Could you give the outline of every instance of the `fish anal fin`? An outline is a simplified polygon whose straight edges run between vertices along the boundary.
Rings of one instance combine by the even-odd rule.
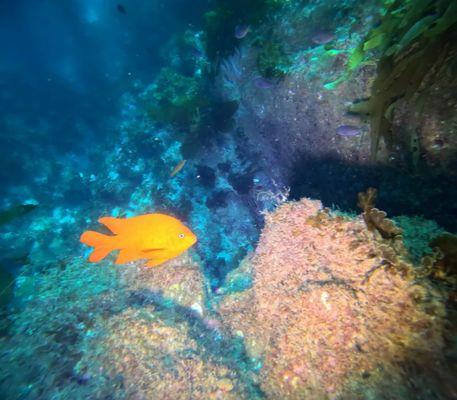
[[[101,217],[103,218],[99,218],[98,222],[106,226],[112,233],[117,234],[121,233],[124,229],[123,230],[124,224],[124,220],[122,219],[117,218],[113,217]]]
[[[111,248],[103,247],[96,247],[90,255],[88,259],[91,262],[98,262],[105,258],[112,250]]]
[[[115,264],[120,265],[118,264],[123,264],[143,258],[142,257],[137,250],[127,249],[121,249],[115,262]]]

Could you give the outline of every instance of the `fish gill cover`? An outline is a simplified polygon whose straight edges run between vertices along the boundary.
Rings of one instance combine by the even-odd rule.
[[[0,387],[1,399],[343,399],[451,399],[457,397],[455,361],[456,344],[457,94],[456,87],[457,1],[403,0],[309,0],[120,1],[38,2],[23,0],[0,3],[0,30],[3,40],[0,75]],[[87,261],[91,250],[79,242],[82,232],[97,230],[95,247],[105,258],[94,264]],[[149,220],[148,215],[166,215],[171,224]],[[181,234],[192,239],[181,246]]]

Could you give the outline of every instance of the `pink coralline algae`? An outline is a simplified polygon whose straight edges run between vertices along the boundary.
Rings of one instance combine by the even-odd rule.
[[[250,356],[263,364],[260,373],[260,386],[269,399],[307,399],[418,398],[441,384],[445,368],[443,354],[443,319],[445,311],[439,296],[424,279],[420,279],[407,258],[401,240],[385,240],[377,232],[369,231],[361,217],[351,219],[333,215],[318,202],[303,198],[302,201],[285,203],[266,216],[266,224],[251,262],[253,285],[248,291],[227,295],[221,302],[219,311],[224,320],[236,334],[243,337]]]

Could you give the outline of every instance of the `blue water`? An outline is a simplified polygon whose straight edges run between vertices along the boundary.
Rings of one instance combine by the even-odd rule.
[[[0,334],[0,399],[393,399],[455,399],[455,270],[457,218],[457,143],[455,137],[456,1],[332,1],[125,0],[0,1]],[[123,219],[153,213],[168,214],[190,229],[199,241],[175,255],[176,245],[168,225],[130,229],[125,239],[141,238],[131,263],[116,265],[116,250],[99,263],[88,263],[91,249],[79,241],[86,229],[114,235],[96,221],[105,215]],[[392,281],[368,310],[360,310],[373,272],[387,275],[395,269]],[[322,201],[322,210],[305,221],[289,222],[286,216],[302,215],[298,204],[283,215],[280,210],[303,198]],[[336,320],[323,316],[322,336],[312,336],[316,301],[331,313],[327,299],[350,316]],[[395,316],[403,306],[409,320],[398,319],[399,333],[371,322]],[[348,326],[371,327],[373,336],[356,327],[352,344],[334,344]],[[168,262],[148,270],[143,264],[158,247]],[[375,265],[358,284],[351,274],[368,259]],[[376,336],[392,344],[384,359],[372,346]],[[358,261],[346,275],[334,265],[335,259]],[[377,190],[376,199],[364,205],[357,196],[371,187]],[[308,280],[323,292],[308,304]],[[427,301],[416,301],[415,294],[401,296],[412,287]],[[353,111],[368,98],[370,109],[361,113]],[[413,78],[403,88],[404,70]],[[359,302],[342,307],[345,297]],[[312,343],[322,343],[318,358]],[[411,54],[418,54],[418,61],[408,62]],[[383,120],[379,133],[376,116]],[[421,345],[428,336],[431,345]]]

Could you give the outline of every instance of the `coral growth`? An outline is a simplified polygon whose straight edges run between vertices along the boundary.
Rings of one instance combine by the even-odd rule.
[[[323,208],[319,201],[304,200],[286,203],[266,216],[266,224],[251,262],[253,280],[251,289],[226,296],[221,302],[219,310],[224,319],[238,335],[243,336],[250,356],[263,364],[260,374],[261,387],[270,399],[294,399],[355,398],[414,398],[431,390],[436,390],[444,360],[442,331],[444,308],[437,293],[427,284],[416,279],[414,269],[403,256],[404,249],[368,229],[361,218],[349,219],[333,215]]]

